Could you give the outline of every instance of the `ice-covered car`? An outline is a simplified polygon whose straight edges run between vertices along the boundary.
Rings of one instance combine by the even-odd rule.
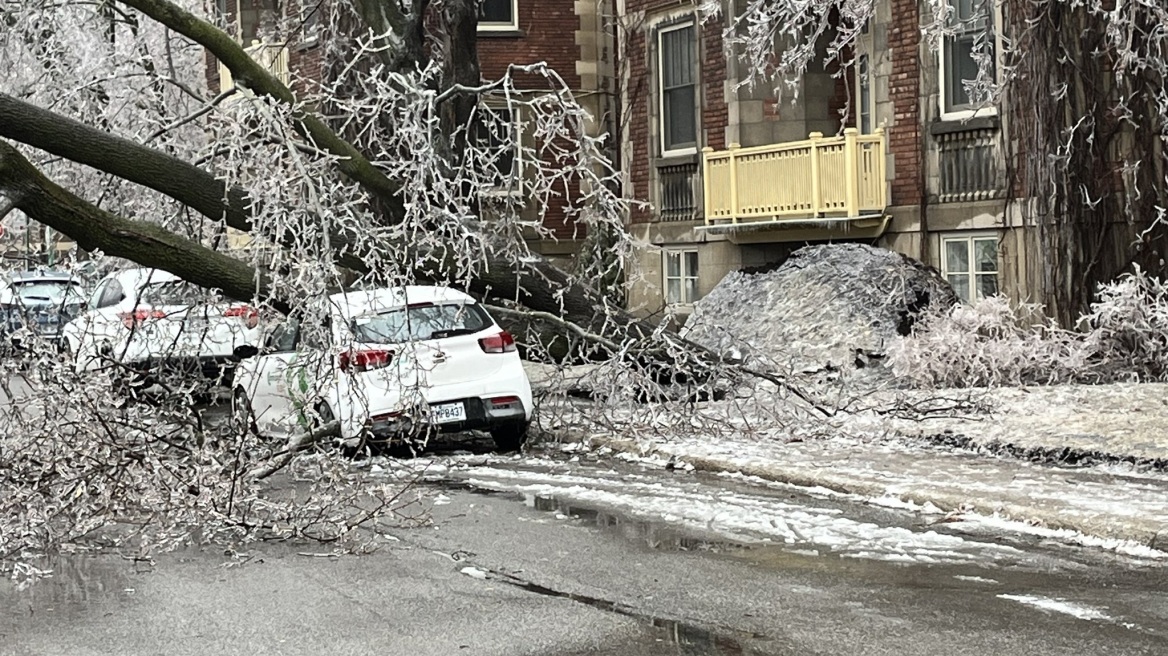
[[[98,369],[117,362],[132,371],[147,375],[164,368],[201,373],[209,378],[229,381],[235,363],[234,350],[240,346],[257,344],[261,337],[258,312],[248,305],[229,302],[207,303],[207,291],[164,271],[144,268],[135,268],[112,273],[100,281],[93,291],[85,311],[62,329],[66,345],[79,371]]]
[[[0,291],[0,333],[4,338],[4,347],[18,349],[24,347],[28,338],[40,338],[51,344],[58,343],[63,326],[80,314],[84,307],[85,301],[82,282],[67,272],[40,270],[14,273]]]
[[[366,439],[389,442],[426,431],[453,432],[475,429],[489,431],[500,449],[513,451],[523,443],[532,410],[532,390],[513,340],[471,296],[446,287],[410,286],[333,294],[317,315],[326,318],[310,330],[291,318],[273,329],[261,349],[239,349],[241,361],[235,371],[233,399],[235,413],[251,415],[260,434],[286,434],[337,421],[342,439],[351,445]]]

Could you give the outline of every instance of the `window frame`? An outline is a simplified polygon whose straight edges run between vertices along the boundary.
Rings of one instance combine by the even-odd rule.
[[[941,120],[956,120],[976,117],[997,115],[998,109],[993,103],[985,106],[967,105],[953,105],[949,96],[949,71],[951,60],[949,53],[950,47],[960,39],[971,36],[976,39],[977,27],[964,27],[959,17],[957,4],[961,0],[948,0],[952,12],[949,21],[954,30],[954,34],[942,37],[937,55],[938,71],[938,100]],[[996,81],[999,75],[1000,65],[998,61],[1000,50],[997,31],[998,19],[996,7],[992,0],[971,0],[974,10],[985,7],[985,28],[993,62],[992,78]]]
[[[511,135],[513,139],[512,147],[513,153],[513,178],[514,184],[508,186],[502,185],[484,186],[480,191],[481,194],[489,196],[513,196],[522,194],[524,187],[523,180],[524,168],[522,123],[520,106],[500,106],[487,102],[486,107],[497,114],[505,111],[510,114]],[[481,135],[476,130],[485,129],[480,122],[476,127],[475,139],[477,144]]]
[[[477,32],[515,32],[519,30],[519,13],[518,0],[511,0],[511,19],[509,22],[495,21],[489,21],[485,22],[480,19],[477,24]],[[481,6],[482,0],[479,0]]]
[[[662,295],[666,306],[673,307],[686,307],[691,306],[701,298],[700,287],[700,254],[698,248],[670,248],[662,250]],[[669,284],[670,280],[679,280],[679,301],[669,301]],[[679,257],[679,276],[669,276],[669,261],[671,257]],[[695,298],[686,298],[686,284],[687,280],[694,280]],[[687,271],[688,254],[694,254],[694,271]]]
[[[694,129],[694,145],[670,148],[666,128],[666,119],[664,73],[664,52],[663,43],[665,34],[686,29],[691,30],[693,37],[693,53],[696,58],[699,49],[697,23],[691,15],[658,27],[655,32],[654,41],[656,52],[655,60],[656,66],[656,89],[658,117],[658,146],[661,157],[670,157],[692,155],[697,153],[702,140],[700,118],[700,67],[697,61],[691,60],[690,69],[692,73],[693,99],[692,118]]]
[[[995,285],[1000,295],[1001,291],[1001,267],[1000,236],[994,233],[984,232],[973,232],[966,234],[956,234],[942,235],[940,243],[940,268],[942,278],[951,285],[950,276],[966,276],[969,287],[970,298],[961,300],[965,303],[972,304],[983,298],[977,283],[980,277],[992,275],[995,279]],[[994,243],[994,261],[995,267],[994,271],[977,271],[975,259],[975,243],[987,241]],[[967,271],[953,271],[949,270],[948,246],[955,243],[961,243],[965,245],[966,251]]]

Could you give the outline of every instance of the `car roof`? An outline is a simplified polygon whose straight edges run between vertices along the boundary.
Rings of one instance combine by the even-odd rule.
[[[111,274],[110,278],[115,279],[125,287],[130,287],[136,289],[140,288],[148,283],[161,283],[178,281],[182,278],[163,270],[151,268],[133,268],[119,271]]]
[[[467,294],[449,287],[431,286],[403,286],[344,292],[334,294],[329,297],[330,305],[338,309],[343,317],[354,317],[366,314],[389,310],[417,303],[472,303],[476,300]]]
[[[11,274],[11,282],[49,281],[58,282],[74,282],[80,284],[80,281],[70,273],[62,271],[46,270],[32,270],[28,271],[19,271]]]

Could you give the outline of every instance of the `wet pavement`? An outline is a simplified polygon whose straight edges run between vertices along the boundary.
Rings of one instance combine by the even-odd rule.
[[[487,440],[437,445],[426,457],[413,460],[374,459],[356,464],[391,479],[421,477],[434,523],[422,528],[398,528],[368,556],[334,556],[322,545],[262,544],[236,558],[212,548],[170,554],[149,565],[113,555],[63,557],[52,564],[56,575],[22,592],[0,583],[0,655],[75,654],[771,654],[1168,654],[1168,577],[1161,563],[1053,542],[1031,535],[987,530],[916,509],[874,507],[794,488],[565,454],[554,457],[490,455]]]

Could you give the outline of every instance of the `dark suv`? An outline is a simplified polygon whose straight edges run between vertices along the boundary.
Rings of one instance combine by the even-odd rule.
[[[0,291],[0,344],[4,348],[15,350],[22,348],[21,340],[25,330],[51,343],[59,343],[61,328],[84,310],[85,302],[83,286],[80,281],[69,273],[45,270],[14,273]]]

